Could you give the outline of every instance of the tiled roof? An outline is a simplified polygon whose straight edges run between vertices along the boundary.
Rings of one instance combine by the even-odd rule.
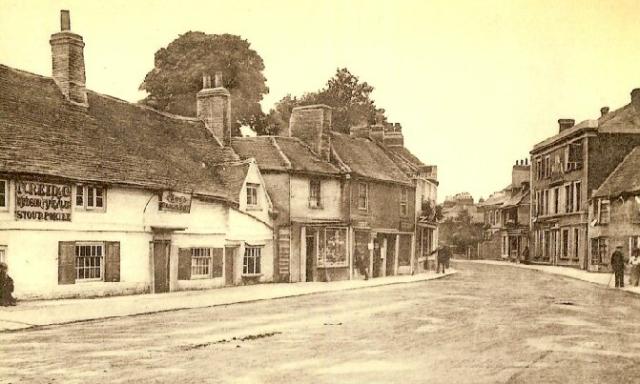
[[[476,204],[480,207],[491,206],[502,206],[509,198],[509,197],[506,192],[506,191],[509,187],[502,189],[501,191],[495,192],[489,196],[486,200],[481,203]]]
[[[636,133],[640,132],[640,112],[631,104],[630,104],[606,114],[599,119],[599,131],[609,133],[622,133],[631,132]]]
[[[623,194],[640,194],[640,146],[634,148],[614,170],[593,194],[593,197],[610,197],[614,198]]]
[[[539,149],[543,148],[572,136],[580,134],[585,131],[598,128],[598,120],[586,120],[579,123],[572,127],[567,129],[538,143],[534,145],[532,153],[533,152]]]
[[[379,145],[369,139],[352,137],[343,133],[332,132],[332,147],[340,158],[350,169],[354,173],[363,177],[385,181],[409,184],[412,182]]]
[[[406,148],[403,146],[385,146],[385,148],[388,152],[390,157],[395,163],[406,175],[410,177],[414,177],[418,172],[420,167],[424,167],[426,165],[423,163]]]
[[[241,158],[255,158],[260,169],[264,171],[278,171],[282,172],[291,171],[334,175],[338,175],[340,172],[337,167],[330,163],[320,159],[317,154],[313,153],[310,148],[298,139],[290,137],[259,136],[253,137],[233,138],[231,145]]]
[[[112,184],[124,184],[156,189],[172,189],[208,195],[237,201],[238,196],[228,196],[227,190],[213,164],[240,160],[230,148],[223,148],[199,120],[162,114],[149,108],[88,91],[88,109],[67,103],[52,78],[39,76],[0,65],[0,167],[0,172],[36,174]]]
[[[513,195],[504,202],[502,206],[503,208],[512,207],[519,205],[524,202],[526,204],[528,199],[530,195],[528,190],[520,190]]]

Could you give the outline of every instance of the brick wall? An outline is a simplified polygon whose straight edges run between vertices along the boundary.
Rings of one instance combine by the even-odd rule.
[[[331,125],[331,108],[324,105],[312,105],[310,106],[297,107],[293,109],[290,120],[289,131],[289,135],[293,137],[297,137],[310,146],[313,151],[326,161],[330,161]]]
[[[351,182],[351,202],[350,207],[352,219],[358,221],[367,221],[369,225],[374,228],[388,228],[399,229],[400,221],[406,222],[412,225],[415,223],[415,200],[414,198],[415,190],[413,186],[403,186],[396,184],[354,179]],[[360,182],[367,183],[369,187],[368,210],[362,210],[358,208],[358,186]],[[401,215],[400,208],[400,203],[401,189],[408,188],[407,215]]]

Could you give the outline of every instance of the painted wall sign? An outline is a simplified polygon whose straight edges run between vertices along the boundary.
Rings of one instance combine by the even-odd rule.
[[[183,213],[190,213],[191,203],[192,199],[191,195],[187,194],[170,191],[163,191],[161,198],[159,202],[159,210],[164,211]]]
[[[16,205],[15,210],[15,219],[22,220],[53,221],[71,221],[72,201],[72,189],[70,185],[48,183],[36,181],[21,181],[16,181],[15,198]]]

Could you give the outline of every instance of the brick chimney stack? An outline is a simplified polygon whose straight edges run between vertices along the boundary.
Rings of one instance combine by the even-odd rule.
[[[85,45],[81,36],[70,31],[70,15],[68,10],[61,10],[60,14],[61,28],[60,32],[52,34],[50,39],[50,43],[52,51],[52,76],[55,82],[67,100],[75,104],[86,106],[88,105],[85,84],[85,69],[83,49]]]
[[[562,132],[567,129],[572,128],[575,124],[575,120],[573,119],[560,119],[558,120],[559,128],[559,132]]]
[[[400,123],[389,123],[385,125],[384,134],[382,138],[383,143],[388,146],[393,147],[400,147],[404,146],[404,140],[402,132],[402,128]]]
[[[211,77],[208,75],[203,75],[203,89],[197,93],[197,117],[203,121],[208,129],[226,146],[230,144],[231,138],[231,110],[230,93],[223,85],[221,72],[215,72],[214,83],[215,88],[211,88]]]
[[[297,107],[293,108],[289,125],[289,136],[296,137],[300,139],[308,145],[317,154],[325,161],[330,161],[331,143],[331,129],[332,125],[331,120],[332,114],[332,110],[330,106],[319,104],[321,105],[313,105]]]
[[[604,116],[609,113],[610,109],[608,106],[605,106],[600,109],[601,115],[602,116]]]

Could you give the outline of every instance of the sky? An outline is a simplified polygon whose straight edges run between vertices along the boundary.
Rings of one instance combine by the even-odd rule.
[[[595,1],[591,0],[533,1],[506,0],[340,1],[334,0],[248,1],[176,1],[0,0],[0,63],[50,77],[51,71],[49,36],[59,30],[59,9],[71,11],[71,30],[84,36],[87,88],[133,102],[145,97],[138,89],[146,73],[152,69],[154,53],[188,30],[214,34],[227,33],[242,35],[263,58],[269,91],[262,103],[265,113],[285,94],[299,95],[322,88],[338,67],[344,67],[376,88],[372,95],[378,107],[385,108],[389,121],[402,123],[406,146],[427,164],[437,165],[439,182],[438,199],[463,191],[470,192],[476,200],[509,185],[512,164],[527,157],[534,144],[558,132],[558,118],[588,119],[597,118],[602,105],[615,109],[629,103],[631,90],[640,86],[640,0]]]

